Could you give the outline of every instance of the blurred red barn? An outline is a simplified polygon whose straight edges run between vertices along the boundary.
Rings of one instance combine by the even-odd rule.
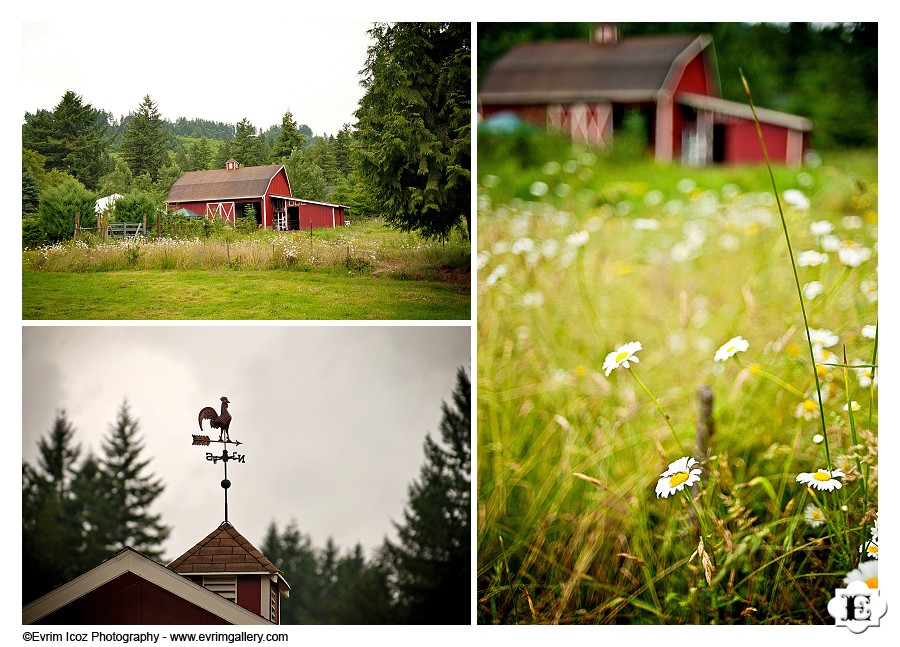
[[[201,214],[209,218],[219,217],[232,222],[254,210],[257,224],[261,228],[285,231],[325,227],[337,227],[346,225],[345,207],[337,204],[302,199],[292,196],[285,167],[279,164],[245,167],[241,167],[231,158],[224,169],[185,172],[172,186],[166,200],[166,207],[169,212],[184,209]]]
[[[648,128],[648,141],[657,161],[704,165],[710,163],[756,163],[764,160],[749,105],[721,99],[714,44],[710,36],[652,36],[619,38],[616,26],[606,24],[597,26],[591,41],[530,42],[514,47],[493,64],[479,88],[478,107],[481,120],[512,113],[525,122],[567,133],[572,139],[603,147],[613,144],[629,113],[641,113]],[[810,120],[782,112],[756,108],[771,162],[798,166],[809,147]]]

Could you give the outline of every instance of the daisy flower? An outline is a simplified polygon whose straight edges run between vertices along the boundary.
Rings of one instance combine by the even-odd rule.
[[[871,256],[871,250],[852,241],[843,241],[838,251],[838,257],[840,262],[845,266],[853,268],[858,267]]]
[[[851,401],[848,408],[848,406],[846,403],[843,407],[843,410],[847,411],[851,409],[853,410],[851,411],[859,411],[861,407],[857,401]]]
[[[866,325],[862,327],[861,332],[862,336],[868,339],[875,339],[876,335],[876,325]]]
[[[852,582],[859,581],[865,583],[869,588],[878,589],[878,561],[871,560],[860,563],[859,567],[850,571],[844,579],[845,586],[849,586]]]
[[[668,496],[677,492],[698,482],[702,473],[700,469],[692,467],[698,464],[696,460],[690,457],[685,456],[669,464],[668,469],[661,474],[656,486],[655,490],[657,497],[667,498]]]
[[[635,341],[624,344],[615,351],[608,354],[603,364],[603,368],[606,376],[610,375],[611,371],[621,366],[626,368],[630,368],[629,362],[639,363],[639,359],[634,354],[638,351],[642,350],[642,343]]]
[[[789,189],[784,192],[783,197],[787,203],[800,210],[807,210],[810,206],[810,200],[802,191],[795,189]]]
[[[834,230],[834,226],[828,221],[821,220],[823,221],[818,221],[810,223],[810,231],[813,236],[820,237],[830,234]]]
[[[817,266],[827,262],[828,258],[827,254],[819,252],[815,250],[808,250],[798,253],[796,260],[796,264],[802,267],[813,266]]]
[[[809,300],[813,300],[823,292],[824,288],[821,282],[817,281],[810,281],[802,286],[803,295]]]
[[[812,527],[819,527],[825,522],[825,518],[824,514],[820,508],[814,504],[811,503],[806,506],[804,513],[804,518],[807,524]]]
[[[832,491],[835,489],[839,489],[843,486],[837,479],[837,477],[846,477],[845,473],[840,469],[828,470],[819,468],[816,473],[800,473],[796,478],[797,482],[806,484],[810,487],[820,490]]]
[[[817,401],[806,397],[803,402],[799,403],[796,408],[795,413],[796,418],[802,418],[808,421],[818,416],[819,410]]]
[[[878,551],[877,536],[876,538],[868,541],[859,547],[859,552],[865,554],[869,559],[874,558],[876,561],[878,558]]]
[[[747,350],[749,346],[749,342],[740,336],[736,336],[720,347],[717,351],[714,358],[715,361],[724,361],[733,356],[738,352],[743,352]]]

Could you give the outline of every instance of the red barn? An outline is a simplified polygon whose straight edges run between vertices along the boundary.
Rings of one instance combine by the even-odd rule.
[[[258,227],[283,231],[305,229],[313,227],[336,227],[345,225],[345,206],[301,199],[292,196],[287,174],[283,165],[276,164],[260,166],[241,167],[232,159],[227,162],[225,169],[186,172],[172,186],[166,200],[167,211],[185,209],[202,214],[209,218],[220,217],[232,222],[254,210]]]
[[[573,139],[602,147],[614,144],[614,133],[620,130],[630,114],[639,113],[647,125],[647,139],[657,161],[665,162],[677,160],[690,164],[758,162],[763,158],[755,126],[748,105],[720,99],[716,57],[710,36],[649,36],[622,39],[613,25],[599,25],[590,42],[568,41],[525,43],[510,50],[491,67],[481,85],[478,97],[480,117],[485,120],[503,113],[515,113],[521,120],[567,133]],[[757,110],[770,158],[773,162],[798,165],[809,146],[810,120],[771,110]]]

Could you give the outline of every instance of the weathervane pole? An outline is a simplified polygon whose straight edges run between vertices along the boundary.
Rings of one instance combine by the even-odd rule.
[[[227,463],[233,459],[241,463],[245,463],[245,455],[233,451],[229,454],[227,445],[231,444],[236,446],[242,444],[239,440],[230,440],[228,433],[231,417],[227,412],[228,398],[222,397],[222,414],[218,416],[212,407],[206,407],[200,412],[198,420],[202,431],[202,420],[207,419],[211,420],[211,427],[220,429],[220,437],[215,440],[206,435],[192,435],[192,445],[209,446],[212,442],[221,443],[223,447],[221,455],[215,455],[210,452],[206,452],[206,459],[214,464],[221,460],[224,468],[224,477],[221,483],[224,493],[224,521],[228,524],[228,490],[231,484],[227,474]]]

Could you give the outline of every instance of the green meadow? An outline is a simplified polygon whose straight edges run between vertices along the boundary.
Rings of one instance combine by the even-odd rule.
[[[213,320],[384,320],[469,319],[471,315],[470,243],[457,231],[448,241],[426,240],[385,227],[379,221],[365,221],[344,229],[245,234],[220,230],[215,237],[183,236],[100,242],[93,236],[23,251],[23,319],[30,320]]]
[[[776,192],[766,166],[694,168],[604,157],[594,151],[540,135],[479,135],[477,289],[478,308],[477,613],[478,623],[679,624],[826,624],[833,621],[826,608],[836,589],[857,578],[871,584],[877,556],[877,154],[812,155],[803,168],[773,168]]]

